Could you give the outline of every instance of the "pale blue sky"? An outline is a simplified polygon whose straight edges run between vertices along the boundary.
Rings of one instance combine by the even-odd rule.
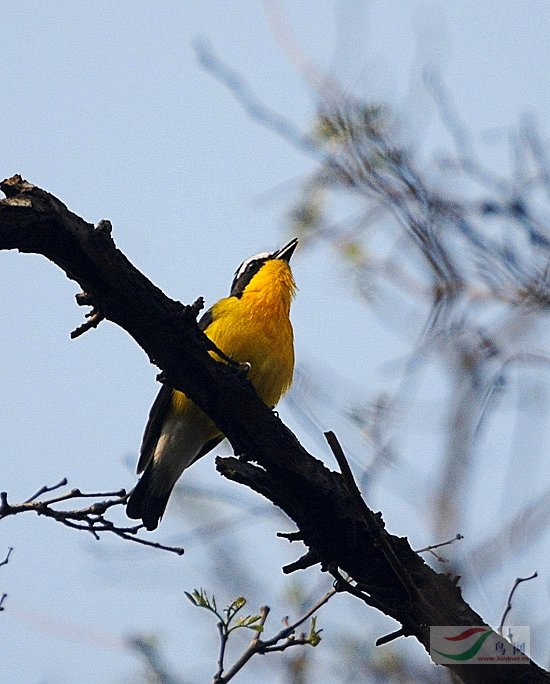
[[[301,55],[340,80],[342,87],[368,99],[388,101],[410,123],[409,134],[425,152],[448,144],[422,85],[421,68],[439,68],[466,125],[475,133],[496,128],[503,131],[527,111],[534,114],[547,135],[550,85],[550,4],[543,1],[438,2],[374,0],[370,2],[287,2],[24,2],[6,6],[0,24],[0,176],[17,172],[60,198],[87,220],[111,219],[116,242],[129,258],[169,295],[188,303],[202,294],[209,303],[226,294],[235,267],[247,256],[282,244],[287,237],[285,219],[297,185],[314,163],[250,119],[230,94],[198,65],[191,45],[195,36],[205,37],[219,56],[246,78],[261,100],[306,130],[313,119],[315,101],[272,17],[284,16]],[[77,287],[41,257],[0,253],[0,340],[4,357],[0,371],[1,487],[14,502],[65,476],[84,491],[131,487],[135,479],[124,458],[135,459],[150,404],[156,393],[155,370],[127,334],[107,323],[74,342],[68,336],[84,315],[74,302]],[[195,541],[182,560],[144,552],[113,539],[97,543],[49,521],[21,515],[1,522],[0,550],[16,547],[9,566],[0,568],[0,590],[10,594],[0,620],[0,677],[4,682],[119,682],[137,666],[120,641],[129,632],[160,631],[170,662],[194,682],[205,681],[215,661],[215,628],[184,603],[183,591],[205,583],[203,562],[210,558]],[[322,359],[335,373],[358,385],[381,382],[376,373],[378,355],[399,356],[399,343],[374,322],[368,329],[342,268],[320,248],[295,254],[295,274],[300,289],[293,314],[299,362]],[[269,580],[262,602],[274,603],[281,584],[279,566],[295,556],[282,544],[276,557],[254,559]],[[255,505],[258,499],[219,480],[210,461],[201,463],[190,477]],[[181,518],[170,521],[170,511],[154,538],[177,543]],[[191,621],[205,652],[192,657],[187,630]],[[404,520],[397,504],[377,502],[397,525]],[[273,514],[273,521],[256,523],[260,535],[285,527]]]

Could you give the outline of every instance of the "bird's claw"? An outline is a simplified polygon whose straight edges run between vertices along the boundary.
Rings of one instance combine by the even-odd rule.
[[[243,377],[247,377],[251,369],[251,365],[250,363],[245,361],[246,362],[235,362],[235,367],[237,368],[239,375],[242,375]]]

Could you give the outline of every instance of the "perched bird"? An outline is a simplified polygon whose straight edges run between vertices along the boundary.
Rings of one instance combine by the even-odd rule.
[[[235,273],[229,296],[218,301],[200,318],[199,325],[219,349],[235,361],[249,364],[248,378],[265,404],[273,408],[292,382],[294,363],[293,332],[289,316],[290,307],[296,288],[289,262],[298,242],[296,238],[277,251],[255,255],[242,263]],[[142,443],[137,472],[142,474],[127,503],[127,515],[133,519],[141,519],[148,530],[155,530],[164,512],[172,489],[184,470],[215,447],[224,437],[215,425],[184,393],[163,385],[151,409]]]

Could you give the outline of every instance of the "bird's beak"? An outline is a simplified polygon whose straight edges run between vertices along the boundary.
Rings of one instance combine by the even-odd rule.
[[[281,259],[289,262],[292,255],[293,254],[298,243],[298,239],[294,238],[288,243],[283,247],[278,250],[271,255],[271,258],[276,259]]]

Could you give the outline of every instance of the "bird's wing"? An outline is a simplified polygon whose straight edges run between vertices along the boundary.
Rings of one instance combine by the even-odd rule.
[[[218,435],[205,443],[194,459],[189,465],[191,465],[201,458],[213,449],[224,439],[224,435]],[[202,315],[198,322],[198,327],[205,332],[213,321],[213,308],[210,308]]]
[[[199,328],[204,331],[209,327],[213,320],[213,310],[214,309],[210,308],[202,315],[198,322]]]
[[[137,469],[138,474],[144,471],[148,464],[152,456],[161,433],[162,427],[167,414],[170,408],[173,388],[163,384],[151,408],[148,420],[143,437]],[[207,329],[213,319],[212,309],[208,309],[202,316],[198,323],[199,326],[203,331]],[[196,460],[207,453],[217,445],[224,437],[219,437],[207,442],[203,447],[195,459]]]
[[[206,442],[190,464],[189,465],[193,464],[205,455],[212,450],[225,438],[224,435],[219,435]]]
[[[137,469],[138,474],[142,472],[148,464],[154,452],[154,450],[160,436],[163,424],[171,404],[172,388],[163,384],[151,408],[148,420],[143,437]]]

